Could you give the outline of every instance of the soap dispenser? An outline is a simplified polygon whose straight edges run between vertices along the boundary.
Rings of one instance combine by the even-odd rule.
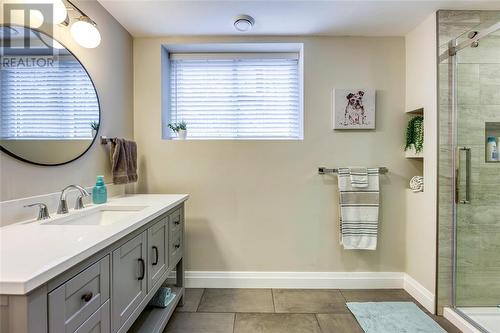
[[[107,199],[107,189],[104,180],[104,176],[97,176],[96,184],[93,189],[92,192],[92,199],[94,204],[101,204],[106,203]]]

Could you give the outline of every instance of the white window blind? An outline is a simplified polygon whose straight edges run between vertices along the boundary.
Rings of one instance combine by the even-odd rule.
[[[300,107],[298,54],[262,54],[194,54],[189,55],[173,54],[170,58],[169,86],[170,106],[169,114],[170,122],[186,121],[188,130],[188,138],[197,139],[302,139],[302,116]]]
[[[34,139],[53,140],[92,139],[92,130],[89,123],[99,120],[99,107],[94,87],[86,72],[77,60],[61,60],[53,67],[33,67],[29,68],[15,67],[0,69],[0,93],[1,138],[5,140],[29,140]]]

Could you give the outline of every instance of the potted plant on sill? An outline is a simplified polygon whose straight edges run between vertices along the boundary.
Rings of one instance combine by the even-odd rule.
[[[99,123],[95,121],[92,121],[90,124],[90,126],[92,130],[92,138],[94,138],[96,136],[99,129]]]
[[[185,140],[187,136],[187,123],[183,121],[182,121],[178,123],[172,123],[168,124],[168,126],[173,132],[177,134],[177,137],[181,140]]]

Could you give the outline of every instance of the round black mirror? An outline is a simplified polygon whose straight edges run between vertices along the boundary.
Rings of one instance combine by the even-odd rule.
[[[53,38],[37,30],[18,26],[0,26],[0,119],[1,123],[0,142],[2,151],[20,160],[34,164],[50,166],[68,163],[82,156],[91,146],[97,135],[100,122],[100,107],[96,89],[89,74],[74,54]]]

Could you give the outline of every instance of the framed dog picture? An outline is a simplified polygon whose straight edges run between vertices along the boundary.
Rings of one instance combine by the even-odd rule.
[[[375,129],[375,97],[376,93],[375,89],[333,89],[333,129]]]

